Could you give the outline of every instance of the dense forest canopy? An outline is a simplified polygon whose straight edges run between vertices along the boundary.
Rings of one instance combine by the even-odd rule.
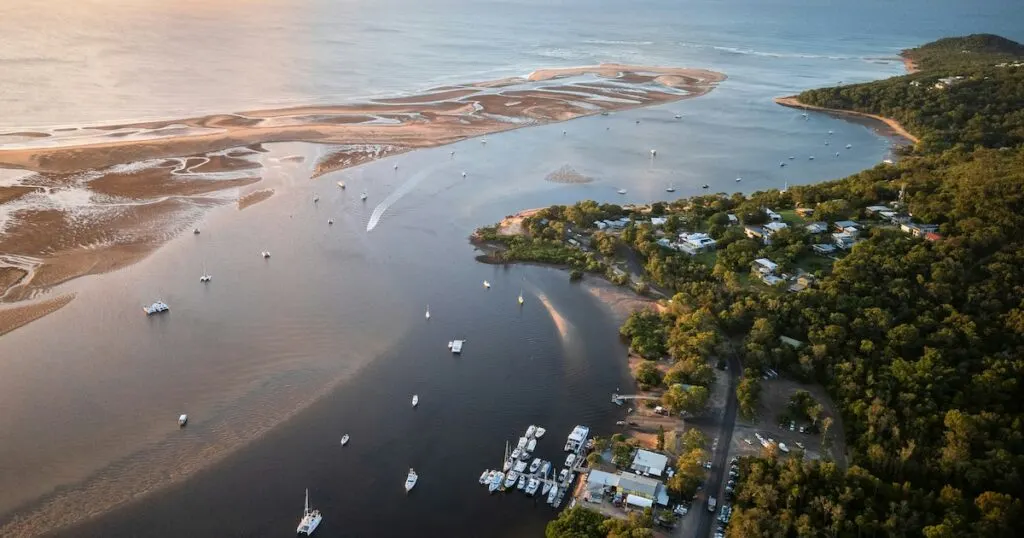
[[[1024,46],[1006,38],[990,34],[974,34],[968,36],[943,38],[925,45],[903,51],[903,56],[911,60],[922,70],[936,70],[948,68],[968,67],[983,64],[994,64],[1019,60],[1024,56]]]

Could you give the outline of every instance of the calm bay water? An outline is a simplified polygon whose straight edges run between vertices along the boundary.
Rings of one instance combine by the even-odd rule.
[[[561,459],[561,441],[575,423],[586,423],[605,435],[618,416],[607,395],[629,381],[614,320],[595,298],[555,270],[534,267],[505,269],[476,263],[466,238],[473,229],[522,208],[591,199],[640,202],[664,198],[670,182],[681,197],[711,191],[752,191],[845,176],[885,159],[891,143],[866,127],[816,115],[806,122],[796,112],[771,104],[771,98],[820,85],[885,77],[903,71],[896,52],[943,35],[988,31],[1021,40],[1024,22],[1014,2],[828,2],[764,1],[700,2],[382,1],[145,2],[105,0],[55,2],[43,13],[36,3],[18,0],[0,4],[0,66],[0,129],[17,129],[352,99],[529,72],[536,68],[612,61],[704,67],[724,72],[731,78],[706,97],[665,106],[517,131],[405,155],[309,181],[309,170],[324,147],[274,143],[263,159],[274,198],[241,212],[224,206],[202,221],[203,235],[178,237],[147,260],[123,271],[70,283],[77,301],[55,314],[0,338],[0,524],[50,501],[58,507],[37,529],[126,500],[125,493],[157,492],[65,533],[69,536],[284,535],[298,522],[304,487],[325,515],[325,536],[536,536],[553,512],[519,496],[489,497],[475,481],[481,470],[498,465],[504,445],[532,422],[549,428],[539,455]],[[565,163],[596,180],[586,185],[561,185],[542,180]],[[170,315],[146,320],[137,307],[160,296],[173,306]],[[373,209],[394,192],[403,192],[369,233],[365,227]],[[407,500],[401,486],[410,465],[420,471],[420,483]],[[444,344],[455,336],[469,339],[462,358],[452,358]],[[838,159],[823,145],[828,129],[843,150]],[[207,288],[196,282],[205,262],[215,279]],[[173,426],[180,411],[193,417],[183,432]],[[305,155],[303,164],[280,162],[287,155]],[[353,435],[348,448],[337,446],[343,431]],[[522,309],[514,301],[522,286],[528,301]],[[422,398],[419,410],[408,406],[413,392]],[[357,197],[364,186],[371,196],[365,205]]]

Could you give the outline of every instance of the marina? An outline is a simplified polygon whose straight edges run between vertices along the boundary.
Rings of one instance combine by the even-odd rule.
[[[587,442],[590,430],[588,426],[576,425],[569,435],[565,445],[565,450],[570,452],[566,459],[565,466],[555,475],[555,463],[535,456],[528,464],[538,440],[547,431],[543,428],[530,424],[523,437],[519,438],[517,446],[509,454],[509,443],[506,441],[505,458],[503,462],[503,468],[507,473],[497,470],[485,470],[479,477],[479,484],[487,486],[489,493],[500,491],[519,490],[529,497],[535,497],[539,490],[546,503],[556,509],[560,507],[586,460],[585,453],[591,444]]]

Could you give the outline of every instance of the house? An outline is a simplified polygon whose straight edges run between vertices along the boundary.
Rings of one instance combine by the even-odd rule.
[[[811,245],[812,250],[817,254],[825,256],[833,254],[836,250],[836,246],[832,244],[825,243],[823,244],[815,244]]]
[[[667,218],[663,217],[652,217],[650,221],[652,226],[656,227],[663,226],[664,226],[667,221]]]
[[[937,232],[938,228],[938,225],[928,224],[919,224],[911,222],[908,222],[901,224],[901,230],[915,237],[923,237],[930,232]]]
[[[846,232],[841,232],[837,233],[833,233],[832,236],[834,244],[839,248],[845,250],[849,250],[857,242],[857,234]]]
[[[627,504],[632,504],[643,507],[650,507],[652,502],[663,506],[667,506],[669,501],[667,493],[663,484],[656,479],[640,476],[632,473],[624,472],[619,475],[619,479],[617,487],[619,493],[627,495]],[[634,502],[630,502],[629,497],[635,497]]]
[[[869,206],[865,208],[866,215],[877,215],[885,211],[889,211],[890,209],[889,207],[880,205],[872,205],[874,206]]]
[[[769,237],[774,234],[781,230],[788,228],[788,226],[786,223],[773,221],[768,223],[763,226],[765,232]]]
[[[796,281],[792,284],[788,288],[790,292],[798,292],[803,291],[807,289],[813,284],[814,280],[812,276],[808,274],[804,274],[797,277]]]
[[[764,240],[766,236],[764,229],[759,226],[746,225],[748,226],[744,226],[744,232],[747,237],[753,239]]]
[[[609,228],[619,230],[624,229],[629,223],[631,219],[624,217],[617,220],[611,221],[612,220],[605,221]]]
[[[588,491],[596,491],[603,492],[607,488],[617,488],[619,483],[619,475],[598,470],[590,470],[586,479],[586,487]]]
[[[778,265],[767,258],[760,258],[754,260],[751,267],[753,271],[759,274],[766,275],[774,274],[778,269]]]
[[[773,210],[768,208],[764,208],[764,211],[768,217],[770,221],[777,222],[781,222],[783,219],[781,215]]]
[[[796,208],[795,213],[801,217],[806,218],[813,216],[815,210],[811,208]]]
[[[823,222],[813,222],[805,225],[805,229],[808,233],[813,234],[818,234],[826,232],[828,229],[827,223]]]
[[[804,344],[804,342],[790,337],[784,336],[779,337],[780,342],[788,345],[795,349],[801,348]]]
[[[717,242],[705,233],[696,232],[694,233],[683,233],[679,235],[680,242],[677,245],[678,250],[693,255],[715,249]]]
[[[599,230],[605,230],[608,226],[606,222],[602,221],[595,221],[594,223],[595,227]]]
[[[578,241],[574,239],[570,238],[567,242],[572,246],[577,247],[581,246],[580,245]]]
[[[844,232],[854,234],[858,233],[860,229],[860,224],[855,221],[849,220],[844,220],[840,221],[835,221],[834,226],[837,232]]]
[[[964,80],[964,76],[955,76],[949,77],[940,78],[938,82],[933,86],[937,89],[944,89],[952,86]]]
[[[729,220],[729,225],[734,225],[739,224],[739,220],[737,216],[736,215],[732,213],[728,213],[727,216]]]
[[[883,214],[883,216],[893,224],[900,224],[907,223],[911,221],[911,217],[908,215],[895,212],[891,212],[891,215]]]
[[[668,463],[668,457],[664,455],[642,449],[638,449],[630,468],[639,474],[644,475],[662,476]]]
[[[768,274],[764,274],[759,277],[764,283],[770,286],[773,286],[781,282],[785,281],[784,279],[774,275]]]
[[[655,243],[664,248],[669,249],[675,250],[675,246],[671,243],[669,239],[665,238],[661,238],[656,241],[657,242]]]

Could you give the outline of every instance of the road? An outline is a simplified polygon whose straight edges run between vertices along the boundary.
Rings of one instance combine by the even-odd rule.
[[[718,512],[712,513],[707,511],[706,496],[714,495],[717,499],[720,507],[722,502],[723,482],[728,466],[727,458],[735,424],[737,411],[736,388],[741,370],[741,363],[736,353],[731,353],[728,362],[729,383],[725,409],[720,422],[717,435],[718,443],[712,456],[712,466],[704,490],[705,497],[704,502],[695,502],[692,507],[696,512],[699,518],[695,538],[707,538],[711,536],[711,531],[717,520]]]

